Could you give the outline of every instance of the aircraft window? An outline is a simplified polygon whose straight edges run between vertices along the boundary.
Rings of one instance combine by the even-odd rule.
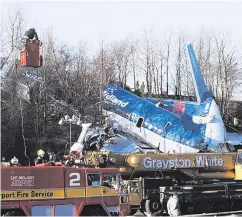
[[[100,174],[87,174],[88,187],[89,186],[100,186],[100,182],[101,184],[100,180],[101,178]]]
[[[51,213],[52,209],[52,206],[32,206],[31,211],[32,216],[52,216],[52,211]]]
[[[136,125],[139,129],[142,125],[143,123],[143,118],[139,118],[137,124]]]
[[[136,114],[131,114],[130,116],[130,120],[133,121],[135,120],[136,116]]]
[[[55,216],[75,216],[74,210],[74,206],[71,204],[67,204],[63,205],[56,205],[55,208]]]

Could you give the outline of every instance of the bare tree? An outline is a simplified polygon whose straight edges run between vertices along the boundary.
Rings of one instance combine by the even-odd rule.
[[[131,41],[130,44],[130,56],[131,60],[130,61],[130,65],[133,75],[133,85],[135,88],[136,84],[137,71],[136,73],[137,66],[138,52],[138,41]]]
[[[157,81],[158,79],[158,75],[159,77],[159,88],[160,92],[159,90],[158,94],[163,95],[163,79],[164,81],[163,76],[165,75],[164,68],[164,51],[162,47],[161,47],[159,51],[158,50],[158,54],[159,62],[158,60],[159,65],[157,67]]]
[[[169,34],[168,40],[167,38],[166,41],[166,54],[165,58],[166,64],[166,94],[169,95],[169,63],[170,57],[171,41],[172,31],[173,33],[172,29]]]
[[[11,12],[9,12],[9,15],[8,20],[2,20],[1,23],[1,45],[2,49],[5,54],[8,54],[14,50],[19,44],[20,40],[22,37],[24,32],[25,20],[24,20],[22,11],[19,8],[18,10]]]
[[[229,110],[228,111],[229,102],[235,89],[236,88],[240,85],[242,84],[241,81],[241,70],[240,65],[236,57],[236,52],[235,47],[231,49],[229,48],[230,46],[230,39],[228,35],[223,34],[222,37],[219,37],[215,36],[216,52],[217,56],[216,67],[216,81],[217,79],[216,86],[216,95],[220,103],[220,105],[224,119],[227,120],[228,116]]]
[[[176,75],[175,90],[175,94],[176,96],[180,96],[181,98],[181,86],[182,82],[181,78],[182,66],[182,57],[183,59],[182,53],[183,55],[182,49],[182,45],[184,44],[182,40],[182,35],[179,35],[178,38],[178,48],[176,60]]]
[[[131,60],[131,50],[129,38],[119,42],[113,45],[113,53],[115,58],[116,66],[118,77],[119,82],[121,83],[123,88],[127,85],[127,80],[129,72],[129,68]],[[133,48],[133,56],[134,54],[134,46]]]
[[[152,71],[153,73],[154,68],[152,64],[154,63],[153,54],[154,56],[153,42],[151,31],[150,32],[150,33],[145,32],[143,38],[143,46],[140,52],[140,60],[142,64],[141,68],[145,73],[145,78],[147,90],[148,95],[150,96],[152,92],[153,75]]]
[[[14,51],[18,51],[18,47],[19,47],[24,28],[24,21],[22,12],[19,10],[13,12],[9,12],[9,16],[7,20],[1,20],[1,55],[5,60],[5,64],[9,64],[12,66],[10,68],[11,72],[10,74],[6,73],[6,81],[7,83],[1,91],[1,101],[5,101],[5,108],[2,112],[1,120],[2,124],[2,147],[4,151],[13,150],[13,154],[21,153],[22,143],[24,137],[23,133],[24,133],[23,127],[27,126],[23,121],[24,114],[21,115],[20,110],[20,106],[22,109],[22,104],[20,103],[19,94],[20,88],[19,79],[21,79],[21,71],[18,64],[15,59]],[[2,64],[2,58],[1,60],[1,66]]]

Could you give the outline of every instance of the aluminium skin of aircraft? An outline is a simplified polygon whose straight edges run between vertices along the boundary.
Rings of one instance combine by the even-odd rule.
[[[187,47],[193,71],[192,75],[195,85],[197,102],[191,102],[168,100],[163,101],[159,100],[147,99],[141,98],[115,85],[109,85],[104,88],[104,95],[103,112],[107,119],[121,131],[130,133],[142,139],[153,148],[165,153],[186,153],[209,152],[224,152],[233,151],[233,146],[227,143],[227,136],[226,131],[219,108],[214,99],[213,93],[207,88],[195,55],[192,46],[188,45]]]

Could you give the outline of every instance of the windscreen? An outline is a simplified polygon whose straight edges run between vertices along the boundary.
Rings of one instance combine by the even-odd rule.
[[[237,159],[237,163],[240,164],[242,164],[242,151],[238,151]]]

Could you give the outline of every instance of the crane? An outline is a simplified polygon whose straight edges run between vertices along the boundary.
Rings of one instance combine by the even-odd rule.
[[[21,68],[25,67],[38,68],[42,66],[42,57],[40,54],[40,50],[41,42],[38,38],[37,34],[34,29],[31,29],[27,31],[23,37],[15,46],[7,57],[2,61],[0,69],[1,85],[1,90],[7,91],[7,86],[12,79],[13,79],[14,71],[18,72],[19,71],[17,66],[20,66]],[[28,101],[30,99],[29,94],[29,87],[25,84],[18,81],[16,87],[18,94],[18,96]]]

